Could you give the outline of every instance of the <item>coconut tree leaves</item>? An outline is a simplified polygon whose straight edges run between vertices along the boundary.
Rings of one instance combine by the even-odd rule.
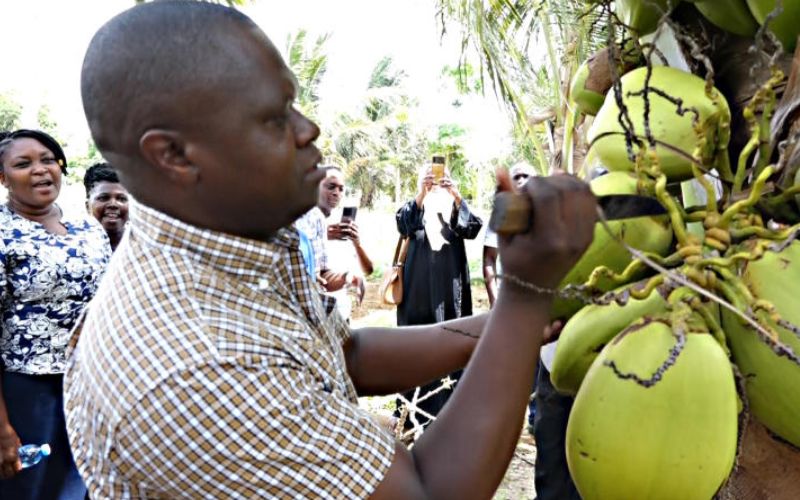
[[[545,122],[553,120],[557,137],[564,137],[563,124],[571,120],[572,111],[567,104],[564,90],[580,60],[587,54],[597,49],[607,37],[605,24],[597,22],[602,9],[590,6],[580,0],[439,0],[437,15],[442,27],[443,36],[452,30],[460,38],[462,50],[459,66],[465,66],[472,63],[478,69],[483,88],[490,86],[500,100],[506,104],[512,117],[518,150],[532,155],[524,155],[544,173],[549,169],[550,159],[562,154],[560,144],[555,144],[552,132],[548,135]],[[549,142],[553,144],[548,153],[544,146]],[[571,157],[573,152],[568,147],[566,153]],[[536,118],[544,115],[548,117],[542,120]]]
[[[295,100],[296,106],[307,116],[314,120],[318,119],[319,86],[327,70],[328,56],[325,49],[325,45],[329,38],[329,34],[320,35],[311,44],[306,30],[302,29],[297,32],[288,35],[286,43],[286,60],[287,64],[294,74],[298,83],[298,93]]]

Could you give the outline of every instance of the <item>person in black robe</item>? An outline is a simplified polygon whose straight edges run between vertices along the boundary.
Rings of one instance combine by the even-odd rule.
[[[471,315],[472,311],[472,301],[468,263],[464,243],[464,239],[475,239],[482,226],[482,220],[472,213],[453,183],[447,170],[442,178],[436,183],[431,167],[427,166],[421,173],[417,196],[403,205],[396,213],[397,228],[402,235],[409,237],[408,251],[403,272],[403,299],[397,310],[397,326],[430,324]],[[417,404],[418,408],[434,416],[440,411],[452,392],[452,388],[443,390]],[[441,386],[441,380],[435,380],[420,388],[419,398]],[[416,414],[417,421],[427,426],[431,421],[422,415]],[[414,389],[403,394],[405,398],[412,402]],[[449,376],[457,381],[461,370]],[[412,424],[407,421],[407,428]]]

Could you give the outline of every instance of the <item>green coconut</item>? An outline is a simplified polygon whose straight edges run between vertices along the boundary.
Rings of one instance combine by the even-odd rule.
[[[616,12],[621,21],[640,36],[654,32],[658,25],[659,20],[669,11],[671,7],[679,3],[679,0],[618,0],[615,2],[616,8]]]
[[[694,3],[697,8],[703,15],[707,19],[713,24],[718,27],[729,32],[742,36],[753,36],[756,32],[758,28],[758,23],[748,7],[746,0],[701,0]]]
[[[657,142],[655,150],[661,170],[671,182],[686,180],[692,177],[691,159],[699,142],[693,124],[695,116],[706,139],[705,144],[697,153],[695,159],[707,168],[712,168],[718,151],[721,124],[730,124],[730,111],[726,100],[716,88],[711,89],[712,98],[706,95],[704,80],[692,74],[671,67],[655,66],[652,70],[649,86],[668,94],[672,99],[661,96],[652,91],[648,93],[650,130],[653,137]],[[615,99],[615,92],[609,92],[588,133],[592,149],[604,164],[612,170],[630,171],[634,169],[634,164],[628,157],[623,129],[619,122],[620,112]],[[645,85],[647,68],[639,68],[628,73],[621,78],[622,98],[633,126],[632,132],[645,144],[645,129],[644,125],[645,101],[641,92]],[[634,144],[634,154],[639,153],[639,148]]]
[[[775,434],[796,446],[800,446],[800,367],[788,358],[779,356],[733,313],[723,310],[723,325],[734,361],[742,373],[746,382],[746,392],[752,414]],[[800,242],[795,241],[780,253],[768,251],[760,259],[747,263],[741,272],[742,278],[751,290],[754,296],[772,303],[782,318],[796,326],[800,325],[800,308],[797,301],[800,296]],[[800,338],[787,329],[775,326],[780,342],[789,347],[795,354],[800,355]]]
[[[622,272],[633,259],[627,249],[617,241],[617,237],[631,247],[647,252],[666,255],[670,249],[673,237],[672,228],[666,215],[625,219],[607,222],[613,236],[599,223],[595,225],[593,242],[562,281],[561,287],[571,284],[581,284],[587,281],[597,266],[603,265],[618,273]],[[610,172],[592,180],[590,184],[592,190],[596,195],[623,194],[649,194],[642,190],[635,175],[627,172]],[[556,299],[553,306],[552,318],[569,318],[585,304],[578,300]],[[602,278],[598,284],[598,288],[607,291],[620,285]],[[634,280],[642,277],[637,275],[630,278]]]
[[[589,370],[577,395],[569,419],[566,436],[567,460],[572,477],[581,496],[586,500],[646,499],[651,500],[709,500],[731,472],[737,445],[737,399],[732,369],[724,351],[712,336],[706,333],[689,333],[682,351],[654,385],[645,387],[633,380],[621,378],[620,374],[632,373],[644,380],[649,379],[663,364],[676,342],[669,325],[664,322],[645,319],[622,332],[604,348]],[[615,373],[607,363],[613,362],[619,373]]]
[[[590,77],[590,70],[589,61],[586,61],[580,65],[573,78],[570,90],[570,96],[580,112],[589,115],[595,115],[599,110],[602,105],[605,95],[591,88]]]
[[[561,331],[550,371],[552,384],[560,392],[566,394],[576,394],[588,370],[604,346],[620,332],[637,319],[666,311],[667,303],[657,291],[653,291],[647,298],[640,300],[632,298],[623,306],[613,302],[609,304],[591,304],[584,307],[568,320]]]
[[[609,48],[606,47],[592,54],[585,62],[580,65],[573,78],[570,89],[570,96],[580,112],[589,115],[596,115],[603,103],[606,94],[613,84],[612,68],[609,59]],[[640,51],[630,42],[625,46],[617,47],[618,52],[616,66],[616,74],[623,74],[635,67],[640,57]]]
[[[800,1],[796,0],[782,0],[783,12],[771,20],[769,24],[769,28],[783,44],[785,52],[793,52],[797,45],[798,34],[800,36]],[[777,0],[746,0],[751,11],[758,23],[763,25],[768,15],[776,9],[777,4]]]

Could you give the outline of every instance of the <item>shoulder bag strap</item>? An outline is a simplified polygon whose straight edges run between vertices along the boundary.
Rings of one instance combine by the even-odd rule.
[[[409,237],[402,238],[402,245],[400,241],[398,243],[399,253],[399,257],[396,257],[396,264],[402,266],[403,266],[407,255],[410,239]]]

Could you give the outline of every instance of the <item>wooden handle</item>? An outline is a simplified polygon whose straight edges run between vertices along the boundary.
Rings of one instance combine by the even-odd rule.
[[[500,192],[495,197],[494,207],[489,222],[489,227],[498,234],[506,236],[516,234],[523,233],[529,230],[532,222],[532,212],[533,208],[528,197],[508,192]]]

